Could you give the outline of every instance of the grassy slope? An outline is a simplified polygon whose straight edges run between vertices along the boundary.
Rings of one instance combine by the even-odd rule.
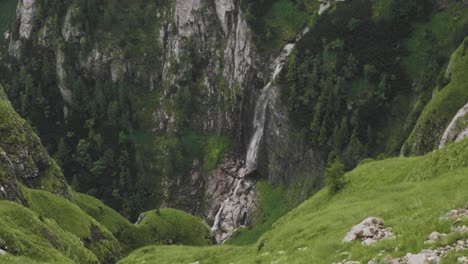
[[[31,258],[36,261],[66,263],[72,263],[71,259],[81,263],[97,263],[97,258],[88,250],[82,246],[80,240],[72,234],[63,230],[55,221],[43,217],[29,209],[15,203],[4,201],[0,201],[0,236],[6,243],[9,253]]]
[[[468,99],[468,75],[465,73],[468,68],[468,57],[466,53],[468,48],[468,37],[452,56],[450,61],[448,70],[450,77],[450,82],[441,90],[435,93],[431,101],[427,104],[416,125],[413,131],[405,144],[405,154],[423,154],[437,147],[443,133],[448,124],[459,109],[465,104]]]
[[[155,244],[162,244],[166,243],[170,240],[175,244],[181,244],[202,246],[208,244],[207,238],[208,230],[199,218],[177,210],[171,209],[161,209],[159,215],[154,211],[145,212],[145,216],[139,225],[134,225],[111,208],[105,206],[102,202],[95,198],[84,194],[74,193],[73,197],[77,205],[85,212],[91,216],[113,233],[122,245],[124,254],[139,247]]]
[[[30,208],[42,216],[53,220],[64,230],[71,233],[84,242],[86,247],[91,250],[101,263],[106,261],[104,260],[117,259],[120,257],[120,244],[112,234],[97,221],[83,211],[78,206],[63,198],[56,196],[49,192],[40,190],[26,189],[26,195]]]
[[[121,263],[139,263],[143,261],[147,263],[189,263],[197,260],[203,263],[219,263],[220,261],[234,263],[267,263],[278,260],[282,263],[330,263],[337,260],[338,252],[347,251],[351,253],[351,258],[365,263],[381,251],[394,256],[401,256],[409,252],[415,253],[426,247],[423,243],[428,234],[435,230],[448,233],[451,223],[440,221],[439,217],[451,209],[460,207],[468,203],[468,195],[466,191],[468,184],[468,139],[423,157],[399,158],[365,163],[346,175],[347,186],[335,196],[329,195],[328,190],[324,189],[275,223],[272,230],[262,237],[256,245],[239,247],[231,246],[219,246],[206,248],[186,247],[149,247],[138,250],[125,259]],[[365,247],[358,243],[342,244],[341,241],[350,228],[368,216],[379,216],[399,235],[397,239],[378,242],[375,246]],[[256,251],[259,245],[263,245],[260,251]],[[307,250],[297,250],[304,247]]]
[[[209,243],[208,236],[209,230],[198,218],[177,210],[169,209],[161,209],[159,216],[155,211],[145,212],[146,216],[140,224],[134,225],[98,200],[88,195],[74,193],[73,197],[77,205],[65,199],[52,194],[46,191],[29,189],[22,186],[21,190],[29,204],[29,208],[7,201],[0,201],[0,238],[6,241],[10,255],[0,257],[0,264],[4,260],[12,263],[26,261],[25,257],[30,258],[32,263],[38,262],[59,263],[101,263],[120,257],[120,245],[122,245],[124,253],[143,246],[166,243],[170,241],[175,244],[182,244],[202,246]]]
[[[197,245],[201,246],[209,244],[209,229],[203,224],[201,219],[183,212],[173,209],[162,209],[158,212],[154,211],[145,212],[145,216],[141,222],[137,226],[140,241],[145,245],[156,244],[172,243],[176,244]]]

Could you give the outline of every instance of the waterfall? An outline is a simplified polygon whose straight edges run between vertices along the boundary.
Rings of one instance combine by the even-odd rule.
[[[233,196],[237,195],[237,193],[240,187],[244,180],[242,179],[236,179],[237,183],[233,193],[229,195],[221,205],[215,217],[213,226],[212,226],[211,230],[213,231],[218,230],[219,226],[220,220],[221,215],[227,202],[230,200],[231,196]]]
[[[265,124],[266,112],[267,106],[270,101],[273,94],[271,91],[273,86],[273,83],[281,71],[289,55],[290,55],[298,40],[300,40],[307,31],[304,30],[296,39],[295,43],[289,43],[284,46],[279,56],[275,60],[272,66],[274,70],[269,82],[262,90],[261,94],[256,104],[254,116],[253,125],[254,133],[250,141],[248,149],[246,156],[246,168],[252,170],[257,168],[258,151],[259,149],[260,143],[263,137]]]
[[[274,61],[270,68],[272,70],[272,74],[268,83],[262,90],[255,107],[253,126],[254,132],[251,139],[246,156],[246,162],[245,167],[241,168],[238,175],[235,179],[233,186],[236,186],[233,191],[227,197],[220,206],[215,216],[213,225],[211,229],[212,232],[218,231],[227,232],[227,235],[216,241],[220,242],[224,241],[239,227],[239,223],[231,223],[233,228],[232,231],[220,230],[220,223],[226,219],[222,219],[224,210],[232,210],[230,203],[240,198],[239,190],[242,185],[248,189],[255,185],[255,180],[250,180],[245,178],[248,173],[257,168],[257,163],[259,146],[264,134],[266,111],[268,104],[272,99],[274,94],[273,92],[274,82],[283,68],[287,58],[290,55],[296,44],[310,29],[306,28],[300,32],[292,43],[288,43],[283,47],[279,56]]]

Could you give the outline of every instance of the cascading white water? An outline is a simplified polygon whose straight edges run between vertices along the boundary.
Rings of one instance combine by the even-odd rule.
[[[253,123],[254,133],[250,141],[246,157],[246,163],[245,168],[242,168],[239,172],[238,178],[236,178],[236,186],[233,192],[229,194],[227,198],[222,203],[215,216],[214,223],[211,229],[213,232],[219,230],[219,227],[222,220],[223,211],[230,201],[239,195],[238,192],[240,188],[244,183],[248,188],[254,185],[256,182],[245,179],[246,174],[257,168],[257,162],[259,146],[264,134],[266,111],[268,104],[272,98],[273,93],[272,92],[273,83],[283,68],[287,58],[291,53],[298,41],[310,30],[306,28],[301,32],[300,32],[293,43],[289,43],[284,46],[279,56],[275,60],[271,67],[273,71],[272,75],[268,84],[264,87],[256,104]],[[239,226],[235,226],[231,232],[234,232]],[[222,238],[221,241],[225,241]]]
[[[226,204],[233,195],[237,195],[237,193],[240,187],[244,180],[242,179],[236,179],[237,183],[233,193],[229,195],[226,199],[221,205],[215,217],[213,226],[212,226],[211,230],[214,231],[218,230],[220,221],[220,217],[223,211]]]
[[[273,65],[274,70],[271,78],[267,85],[263,89],[259,98],[256,105],[255,110],[253,123],[254,133],[250,141],[246,157],[246,167],[251,170],[256,169],[257,165],[258,152],[260,143],[263,137],[265,124],[266,110],[268,104],[270,100],[272,95],[271,90],[274,81],[281,71],[285,63],[287,58],[295,46],[296,43],[290,43],[285,45],[280,54],[278,58],[276,58]]]

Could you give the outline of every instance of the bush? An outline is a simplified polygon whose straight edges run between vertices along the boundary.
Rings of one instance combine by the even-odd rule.
[[[344,164],[342,163],[337,159],[335,159],[334,162],[328,165],[325,173],[327,182],[327,185],[329,188],[330,193],[334,194],[344,187],[344,182],[343,177],[345,173],[344,170]]]

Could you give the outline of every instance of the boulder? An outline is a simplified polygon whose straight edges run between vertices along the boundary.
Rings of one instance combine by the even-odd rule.
[[[408,254],[407,257],[408,258],[407,263],[410,264],[428,264],[429,262],[428,258],[427,258],[426,254],[422,253],[418,254]]]
[[[390,228],[385,228],[383,220],[379,218],[375,217],[369,217],[364,220],[359,224],[353,227],[346,235],[343,240],[343,242],[348,242],[356,240],[361,240],[363,245],[371,245],[375,243],[379,240],[387,238],[393,238],[394,236]]]

